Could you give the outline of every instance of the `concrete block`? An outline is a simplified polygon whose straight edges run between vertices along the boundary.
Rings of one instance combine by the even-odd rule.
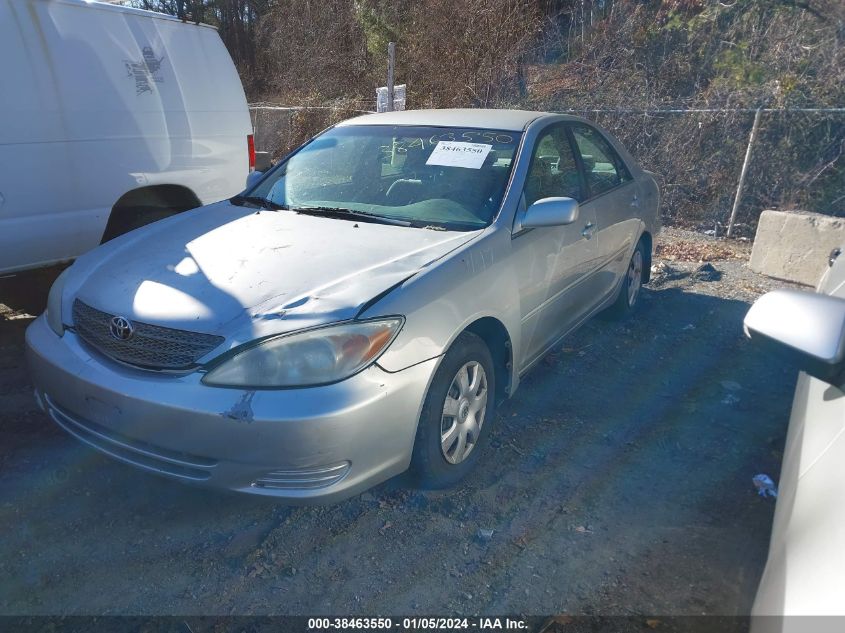
[[[767,210],[760,215],[749,267],[756,272],[779,279],[816,286],[828,265],[828,258],[833,248],[845,246],[845,219],[816,213]]]

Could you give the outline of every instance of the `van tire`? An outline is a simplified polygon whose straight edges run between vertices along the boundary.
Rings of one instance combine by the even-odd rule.
[[[113,223],[110,222],[102,238],[103,243],[119,236],[146,225],[178,213],[178,211],[170,209],[158,207],[135,207],[137,208],[127,209],[123,211],[120,221]]]
[[[173,215],[201,206],[201,202],[192,191],[184,187],[176,185],[156,185],[129,191],[122,195],[112,208],[101,242],[105,242],[130,231]]]

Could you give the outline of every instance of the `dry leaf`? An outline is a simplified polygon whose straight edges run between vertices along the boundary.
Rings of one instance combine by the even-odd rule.
[[[705,262],[735,258],[744,258],[745,255],[725,243],[707,243],[682,240],[677,240],[670,243],[658,244],[655,248],[655,256],[674,261]]]

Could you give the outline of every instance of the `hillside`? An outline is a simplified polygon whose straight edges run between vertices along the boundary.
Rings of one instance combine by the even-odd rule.
[[[180,2],[141,0],[144,6],[194,16],[217,25],[238,66],[251,101],[333,107],[297,113],[273,147],[278,156],[352,110],[374,108],[374,88],[385,83],[387,41],[397,42],[397,82],[408,84],[408,107],[517,107],[576,111],[612,130],[662,182],[664,220],[675,223],[715,225],[729,215],[755,109],[764,107],[738,219],[752,227],[763,208],[798,208],[845,215],[845,112],[811,112],[804,109],[845,108],[845,4],[839,0],[649,0],[418,0],[201,0]]]

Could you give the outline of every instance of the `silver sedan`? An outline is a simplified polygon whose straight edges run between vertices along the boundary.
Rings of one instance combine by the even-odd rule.
[[[515,392],[522,376],[567,334],[602,310],[624,317],[633,310],[649,273],[653,238],[659,229],[657,185],[616,140],[597,126],[576,117],[536,112],[497,110],[430,110],[366,115],[342,123],[314,138],[264,174],[256,174],[241,195],[146,226],[108,242],[77,260],[53,285],[46,310],[27,330],[28,357],[39,403],[57,424],[84,443],[121,461],[178,480],[297,501],[328,501],[348,497],[410,468],[419,485],[444,488],[460,481],[483,455],[498,403]]]

